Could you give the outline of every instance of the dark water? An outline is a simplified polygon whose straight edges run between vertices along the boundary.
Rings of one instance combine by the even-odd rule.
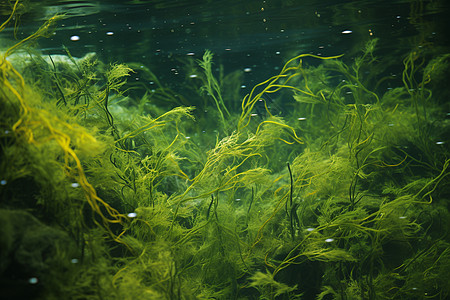
[[[104,61],[119,62],[138,62],[148,66],[165,81],[185,80],[180,61],[189,56],[200,58],[207,48],[215,54],[215,62],[223,64],[226,73],[240,68],[246,71],[244,86],[253,85],[276,73],[285,61],[297,54],[308,53],[325,56],[343,54],[349,59],[371,38],[379,38],[379,50],[382,55],[405,55],[418,40],[432,43],[438,46],[448,45],[449,39],[445,28],[450,28],[448,19],[449,5],[447,1],[330,1],[279,1],[233,1],[33,1],[28,6],[28,13],[22,17],[19,38],[31,33],[46,19],[56,14],[65,14],[64,20],[60,21],[54,35],[48,39],[39,41],[44,54],[63,54],[62,45],[67,46],[74,56],[81,56],[88,52],[96,52]]]

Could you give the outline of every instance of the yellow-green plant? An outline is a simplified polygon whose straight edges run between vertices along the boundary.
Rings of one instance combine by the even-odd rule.
[[[230,113],[227,108],[224,102],[220,85],[217,80],[214,76],[212,70],[212,60],[213,56],[212,51],[206,50],[203,56],[203,59],[198,61],[199,66],[204,70],[205,80],[204,78],[204,83],[201,89],[204,92],[209,96],[213,98],[215,104],[220,116],[225,130],[226,130],[227,121],[224,119],[230,117]]]

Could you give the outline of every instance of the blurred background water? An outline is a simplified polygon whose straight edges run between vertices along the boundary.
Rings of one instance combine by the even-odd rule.
[[[274,75],[287,59],[302,53],[309,53],[323,56],[345,54],[344,59],[350,60],[370,38],[379,38],[379,55],[389,56],[398,61],[410,50],[425,43],[432,43],[434,47],[447,47],[449,43],[449,1],[393,0],[340,1],[334,0],[319,1],[315,0],[257,0],[243,1],[237,0],[217,1],[199,0],[179,1],[173,0],[91,1],[45,0],[41,1],[30,1],[26,6],[27,11],[19,21],[20,27],[15,37],[21,39],[32,33],[47,19],[57,14],[64,14],[64,18],[58,24],[53,36],[39,41],[39,46],[44,54],[64,54],[63,46],[67,47],[74,56],[82,56],[89,52],[95,52],[103,62],[131,63],[136,62],[147,66],[164,82],[184,82],[188,77],[183,72],[183,62],[187,57],[200,58],[207,48],[214,53],[216,66],[223,65],[225,73],[240,69],[244,72],[243,94],[247,93],[252,86]],[[4,13],[1,17],[6,18],[6,0],[2,0]],[[10,35],[13,29],[9,28],[2,35]],[[401,62],[399,69],[391,71],[401,73]]]

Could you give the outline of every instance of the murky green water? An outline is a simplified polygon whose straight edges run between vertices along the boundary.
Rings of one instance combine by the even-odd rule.
[[[330,55],[347,54],[349,60],[367,39],[380,38],[379,53],[384,56],[404,55],[411,48],[414,39],[422,39],[438,45],[448,45],[448,35],[446,31],[448,24],[448,5],[442,1],[429,3],[406,1],[238,1],[40,1],[29,5],[30,12],[21,18],[25,34],[18,33],[19,39],[34,30],[47,18],[59,13],[67,15],[58,25],[53,37],[39,42],[45,54],[63,54],[62,45],[68,47],[75,56],[81,56],[90,51],[96,52],[102,60],[117,62],[138,62],[148,65],[166,81],[179,81],[185,78],[179,59],[185,59],[187,54],[199,59],[207,48],[215,53],[217,63],[222,63],[226,71],[250,69],[243,83],[249,87],[274,74],[287,59],[302,53],[310,53],[320,55]],[[75,42],[71,37],[80,37]]]

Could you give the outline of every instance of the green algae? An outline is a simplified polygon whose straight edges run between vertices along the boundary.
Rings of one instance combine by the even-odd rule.
[[[141,100],[127,97],[128,88],[133,87],[126,79],[133,71],[133,64],[105,64],[90,56],[78,61],[68,52],[66,61],[45,60],[36,50],[25,47],[27,41],[47,36],[53,24],[53,19],[33,35],[19,42],[2,53],[0,161],[2,218],[8,220],[2,229],[1,278],[6,281],[27,280],[48,267],[53,271],[39,277],[39,289],[29,297],[43,299],[131,299],[418,299],[423,298],[444,299],[450,294],[448,272],[450,265],[448,210],[449,163],[447,146],[435,141],[444,141],[448,125],[439,119],[441,108],[433,96],[449,58],[446,53],[430,59],[413,49],[403,60],[403,85],[380,93],[385,76],[372,73],[366,76],[365,70],[377,70],[376,39],[369,40],[350,64],[342,56],[324,57],[300,55],[288,60],[281,72],[258,84],[242,101],[238,111],[234,103],[228,103],[222,86],[233,86],[239,75],[214,77],[211,67],[213,55],[208,50],[198,63],[204,72],[198,97],[211,97],[202,106],[155,107],[152,102],[170,99],[170,104],[183,104],[186,100],[160,82],[155,96],[145,89]],[[294,109],[282,116],[272,113],[267,103],[265,116],[252,117],[257,100],[265,103],[268,94],[287,98]],[[222,124],[218,131],[195,136],[197,122],[216,124],[217,120],[195,120],[195,110],[214,109]],[[48,262],[24,250],[41,243],[57,254]],[[30,222],[42,231],[42,239],[22,240]],[[24,214],[23,209],[31,213],[28,221],[15,224],[9,220],[13,213]],[[7,270],[25,261],[24,256],[33,261],[11,278]],[[8,60],[11,54],[22,54],[26,69]],[[301,61],[306,57],[317,59],[319,66],[308,66]],[[157,78],[149,69],[145,69],[147,76]],[[299,123],[298,116],[305,116],[306,122]],[[11,260],[10,253],[23,253]],[[74,245],[67,249],[62,243]]]

